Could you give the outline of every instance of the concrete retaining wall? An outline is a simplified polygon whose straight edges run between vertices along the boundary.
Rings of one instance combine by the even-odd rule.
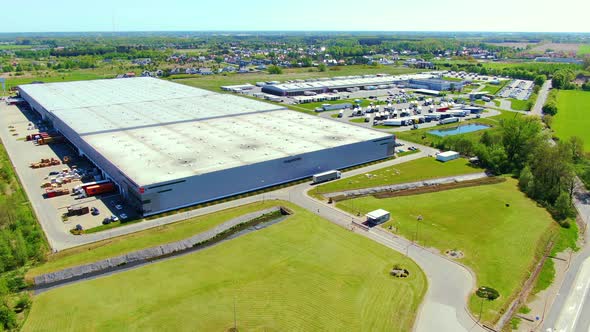
[[[87,275],[97,274],[103,271],[115,268],[124,265],[143,262],[170,255],[193,248],[196,245],[213,238],[217,235],[229,229],[267,214],[281,211],[282,207],[274,207],[263,210],[254,212],[237,217],[221,224],[207,231],[195,235],[189,238],[179,241],[132,252],[122,255],[87,264],[77,266],[49,273],[34,277],[35,286],[40,286],[58,283],[72,279],[78,279]]]
[[[484,172],[481,173],[477,173],[441,178],[422,181],[407,183],[384,186],[338,192],[324,194],[322,195],[328,198],[333,197],[331,198],[342,196],[347,197],[352,197],[376,194],[376,193],[388,191],[400,191],[419,188],[422,187],[430,186],[474,180],[487,177],[488,175]]]

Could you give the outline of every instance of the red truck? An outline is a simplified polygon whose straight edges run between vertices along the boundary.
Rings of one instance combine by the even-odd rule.
[[[84,191],[87,197],[93,196],[105,193],[113,192],[115,190],[115,186],[113,182],[106,182],[108,183],[95,184],[90,186],[84,187]]]

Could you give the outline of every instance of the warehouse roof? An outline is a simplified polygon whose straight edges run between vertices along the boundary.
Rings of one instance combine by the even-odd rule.
[[[269,87],[278,90],[287,91],[310,90],[308,89],[326,88],[331,89],[348,87],[369,86],[391,84],[412,79],[423,79],[432,78],[433,74],[418,73],[420,74],[402,75],[394,76],[388,75],[369,77],[357,77],[351,78],[345,77],[299,83],[287,83],[264,86],[267,88]]]
[[[125,79],[22,85],[21,89],[79,134],[84,140],[140,186],[170,181],[180,178],[261,162],[388,136],[388,134],[288,110],[279,106],[237,96],[215,93],[153,78],[129,78]]]

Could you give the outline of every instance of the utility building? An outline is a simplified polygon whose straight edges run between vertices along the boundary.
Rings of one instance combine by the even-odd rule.
[[[74,145],[80,154],[85,156],[101,170],[106,178],[113,181],[128,203],[134,206],[146,216],[304,178],[320,172],[347,167],[389,157],[394,153],[394,135],[288,110],[279,106],[232,95],[216,93],[149,77],[135,78],[24,85],[19,86],[20,94],[44,119],[48,121]]]

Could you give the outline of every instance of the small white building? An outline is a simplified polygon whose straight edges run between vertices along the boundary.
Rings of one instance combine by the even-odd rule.
[[[382,209],[378,209],[370,212],[366,214],[367,222],[376,224],[380,224],[385,222],[389,220],[390,218],[390,213],[387,211]]]
[[[442,152],[436,155],[436,160],[438,160],[442,162],[450,161],[451,160],[458,159],[460,156],[458,152],[452,151],[444,151],[446,152]]]

